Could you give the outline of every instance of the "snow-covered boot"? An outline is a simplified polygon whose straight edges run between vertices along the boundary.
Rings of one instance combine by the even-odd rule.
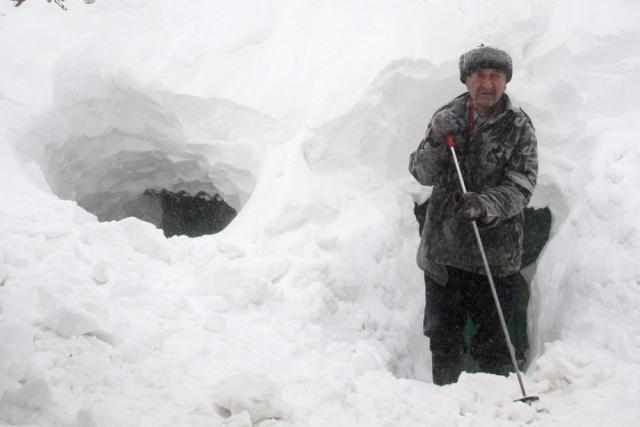
[[[432,375],[434,384],[439,385],[444,385],[457,382],[459,376],[462,370],[462,354],[458,354],[435,352],[437,353],[432,353]]]

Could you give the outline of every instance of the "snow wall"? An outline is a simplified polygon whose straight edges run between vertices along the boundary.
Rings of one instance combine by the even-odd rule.
[[[429,357],[421,330],[423,300],[422,277],[414,262],[418,238],[411,199],[428,193],[409,177],[406,164],[434,109],[464,90],[457,77],[457,55],[483,41],[511,51],[516,72],[507,92],[533,119],[539,139],[540,179],[532,206],[550,206],[554,216],[552,236],[537,265],[529,311],[533,364],[528,377],[537,391],[558,397],[600,385],[602,399],[617,399],[616,405],[581,410],[585,419],[600,420],[615,413],[622,425],[636,416],[616,390],[638,390],[630,381],[640,365],[640,212],[639,85],[640,60],[629,49],[640,44],[640,12],[633,2],[523,1],[387,2],[217,2],[69,1],[66,14],[46,2],[31,0],[19,8],[0,5],[0,43],[5,54],[0,74],[2,228],[0,334],[7,345],[0,350],[0,419],[9,423],[119,425],[134,417],[137,425],[191,424],[223,417],[227,394],[212,407],[210,394],[230,372],[268,373],[290,403],[271,403],[270,412],[249,411],[253,422],[274,416],[301,425],[394,423],[407,425],[466,411],[483,420],[521,416],[492,411],[407,378],[429,381]],[[144,189],[153,187],[221,192],[240,214],[221,234],[194,239],[163,237],[161,231],[135,218],[99,223],[96,216],[121,217]],[[486,384],[472,378],[457,385],[457,397]],[[506,397],[515,390],[495,382]],[[403,406],[391,403],[400,394]]]

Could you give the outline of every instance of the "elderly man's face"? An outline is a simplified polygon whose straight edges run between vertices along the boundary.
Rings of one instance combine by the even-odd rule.
[[[506,89],[506,74],[501,70],[490,68],[483,68],[471,73],[467,78],[465,83],[477,111],[482,114],[494,107],[501,98]]]

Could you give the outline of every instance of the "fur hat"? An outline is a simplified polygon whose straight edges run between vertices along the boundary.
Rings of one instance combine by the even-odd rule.
[[[475,71],[484,68],[494,68],[504,71],[506,75],[506,81],[509,82],[512,77],[512,60],[509,54],[502,50],[492,47],[482,45],[461,55],[459,60],[460,78],[461,82],[465,83],[468,76]]]

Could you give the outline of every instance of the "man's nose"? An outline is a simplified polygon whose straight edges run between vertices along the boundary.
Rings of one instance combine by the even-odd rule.
[[[482,78],[481,81],[481,87],[484,88],[490,89],[493,88],[493,81],[489,78]]]

